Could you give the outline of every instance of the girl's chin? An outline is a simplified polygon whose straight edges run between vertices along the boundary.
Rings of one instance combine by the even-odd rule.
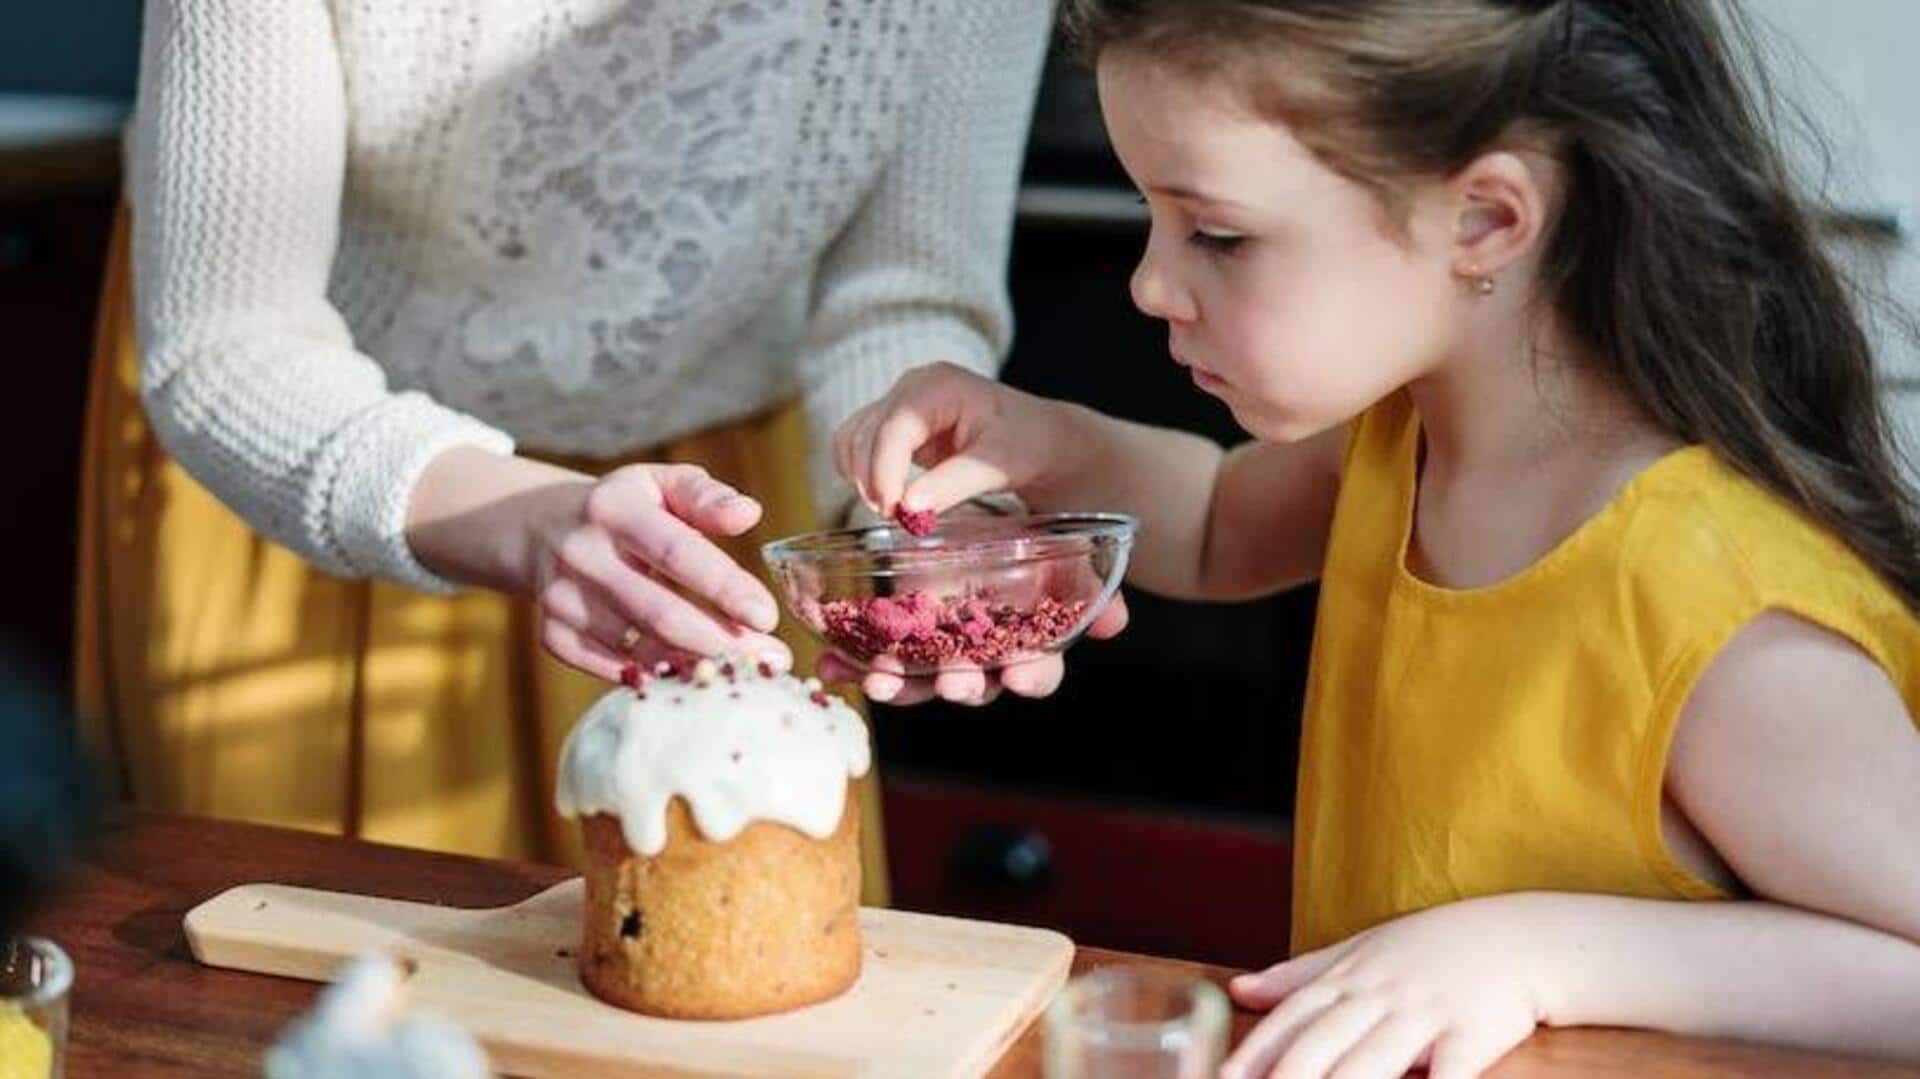
[[[1288,443],[1303,441],[1325,430],[1325,425],[1315,425],[1281,407],[1246,400],[1236,395],[1236,399],[1223,398],[1238,425],[1249,434],[1262,441]]]

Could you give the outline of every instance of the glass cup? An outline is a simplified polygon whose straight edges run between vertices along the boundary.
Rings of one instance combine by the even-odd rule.
[[[10,1079],[60,1079],[63,1075],[73,965],[62,948],[44,938],[24,937],[10,940],[0,937],[0,1075]]]
[[[1070,982],[1049,1005],[1046,1023],[1046,1076],[1050,1079],[1212,1079],[1218,1073],[1226,1048],[1229,1009],[1224,992],[1209,980],[1160,970],[1113,967],[1092,972]]]

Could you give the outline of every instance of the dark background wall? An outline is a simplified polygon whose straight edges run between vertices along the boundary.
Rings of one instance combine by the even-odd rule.
[[[0,0],[0,92],[58,93],[130,98],[134,89],[140,7],[140,0]]]

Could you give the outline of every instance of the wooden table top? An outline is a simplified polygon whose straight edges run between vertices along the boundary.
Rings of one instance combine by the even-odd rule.
[[[568,876],[558,868],[444,855],[272,828],[131,812],[118,815],[61,896],[31,924],[66,948],[77,964],[69,1043],[68,1076],[257,1076],[262,1052],[293,1017],[311,1004],[319,987],[298,981],[203,967],[192,959],[181,928],[185,911],[232,885],[264,881],[468,907],[489,907],[514,903]],[[1810,1075],[1841,1079],[1920,1078],[1920,1068],[1639,1032],[1574,1030],[1543,1032],[1511,1055],[1491,1074],[1500,1079],[1546,1076],[1638,1079]],[[1185,969],[1224,981],[1234,970],[1083,947],[1074,960],[1075,973],[1117,964]],[[992,1073],[995,1079],[1026,1079],[1042,1075],[1041,1039],[1037,1024],[1026,1031]],[[1237,1011],[1232,1028],[1237,1041],[1259,1016]]]

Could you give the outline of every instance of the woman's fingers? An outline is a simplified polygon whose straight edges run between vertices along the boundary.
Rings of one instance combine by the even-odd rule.
[[[543,647],[560,661],[588,674],[611,682],[620,680],[622,671],[630,660],[572,626],[551,617],[542,618],[540,636]]]
[[[731,536],[743,534],[759,522],[763,511],[758,502],[714,478],[697,466],[683,465],[653,469],[653,477],[667,511],[706,534]]]
[[[626,504],[615,510],[603,509],[598,519],[619,545],[620,550],[745,626],[765,632],[772,630],[778,621],[778,609],[771,592],[702,533],[666,509],[638,504]],[[597,574],[593,579],[605,583]]]
[[[607,597],[617,614],[644,633],[650,633],[666,645],[696,654],[711,655],[735,652],[768,657],[787,657],[786,647],[769,635],[719,621],[714,615],[641,571],[616,549],[611,534],[597,529],[582,529],[564,540],[559,556],[567,574],[581,578]]]

